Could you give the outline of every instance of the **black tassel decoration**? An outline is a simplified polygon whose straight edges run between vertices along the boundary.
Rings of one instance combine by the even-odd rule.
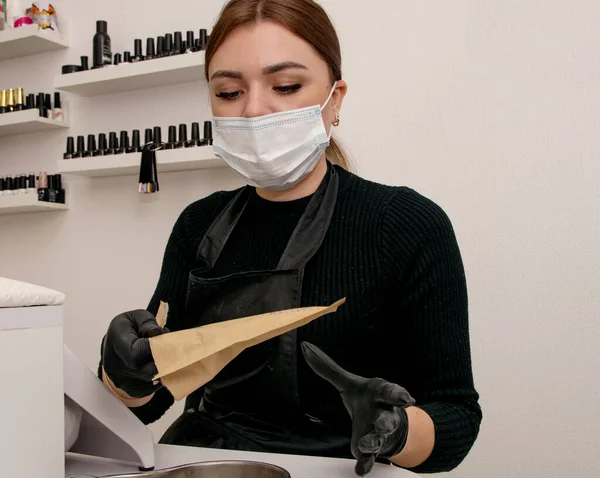
[[[156,150],[162,149],[164,145],[161,140],[161,136],[160,127],[155,127],[153,132],[150,130],[146,130],[146,141],[142,151],[139,178],[139,183],[138,192],[144,194],[152,194],[159,191],[158,174],[156,160]]]

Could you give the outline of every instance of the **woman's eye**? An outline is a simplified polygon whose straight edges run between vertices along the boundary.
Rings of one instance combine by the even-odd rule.
[[[227,100],[231,100],[235,99],[240,95],[240,91],[236,91],[232,92],[221,92],[216,94],[216,97],[221,98]]]
[[[298,84],[295,84],[291,85],[286,85],[278,86],[274,87],[274,90],[278,93],[283,95],[292,94],[298,91],[302,86],[303,85]]]

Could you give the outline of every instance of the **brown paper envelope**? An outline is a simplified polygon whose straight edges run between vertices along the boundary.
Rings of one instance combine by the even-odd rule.
[[[336,311],[346,300],[342,299],[327,307],[308,307],[281,311],[226,321],[186,330],[165,334],[150,338],[150,347],[159,373],[154,379],[161,379],[162,383],[170,390],[176,400],[181,400],[216,376],[223,368],[245,349],[283,334],[306,324],[322,316]]]

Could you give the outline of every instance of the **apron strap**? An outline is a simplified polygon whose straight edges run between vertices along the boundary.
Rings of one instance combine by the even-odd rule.
[[[199,268],[209,270],[213,268],[224,246],[236,224],[237,224],[247,205],[252,192],[250,187],[246,186],[234,197],[215,219],[209,228],[198,247],[196,257],[197,260],[206,262]]]
[[[322,244],[330,223],[336,204],[339,186],[339,178],[335,168],[327,161],[328,171],[316,192],[311,199],[290,238],[278,265],[277,270],[303,269]]]

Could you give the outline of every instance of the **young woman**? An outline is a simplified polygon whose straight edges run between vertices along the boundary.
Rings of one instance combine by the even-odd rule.
[[[377,459],[422,472],[448,471],[465,458],[478,434],[482,414],[472,379],[465,277],[459,249],[450,220],[441,208],[409,187],[393,187],[370,182],[352,174],[343,153],[330,135],[339,122],[347,85],[342,77],[340,44],[327,14],[313,0],[232,0],[226,4],[212,32],[206,53],[206,72],[214,118],[214,151],[247,180],[248,186],[238,190],[217,192],[188,206],[176,221],[166,248],[160,279],[147,310],[130,311],[113,319],[103,342],[100,374],[107,385],[145,424],[159,419],[174,402],[168,390],[150,379],[156,373],[147,338],[162,333],[154,318],[160,301],[169,302],[168,330],[175,331],[239,317],[301,306],[328,305],[345,296],[348,301],[336,313],[319,319],[298,330],[243,352],[212,381],[186,399],[186,412],[167,430],[162,443],[339,457],[355,457],[357,474],[367,474]]]

